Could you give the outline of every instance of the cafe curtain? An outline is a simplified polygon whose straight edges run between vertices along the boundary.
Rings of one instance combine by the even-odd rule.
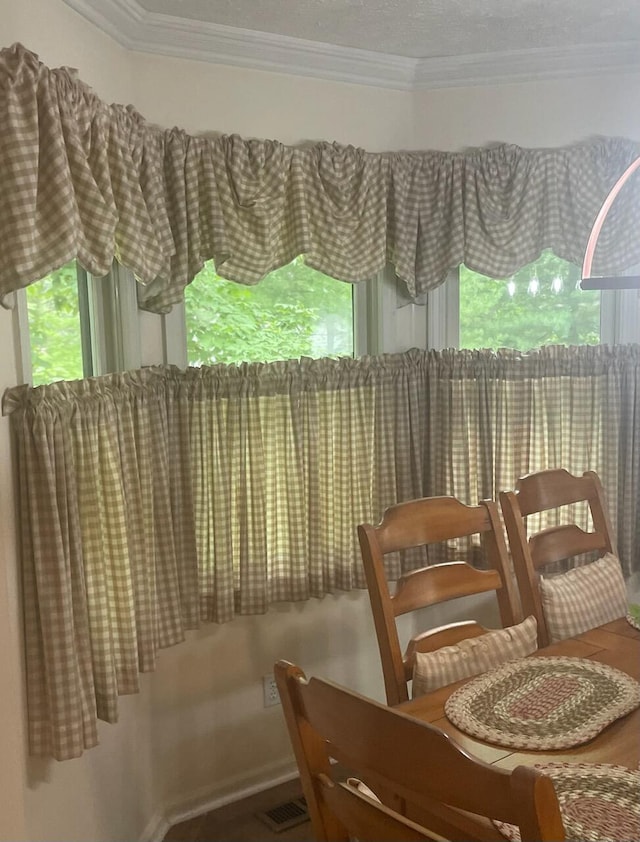
[[[245,140],[235,135],[191,135],[179,129],[162,129],[148,123],[131,107],[106,104],[68,68],[50,69],[20,44],[0,51],[0,242],[0,296],[33,282],[75,258],[94,276],[106,275],[114,256],[137,276],[140,306],[154,312],[167,312],[209,258],[220,276],[250,285],[301,254],[310,266],[348,283],[370,279],[389,262],[413,299],[444,282],[449,269],[464,265],[493,277],[506,277],[537,258],[545,248],[580,266],[595,215],[617,178],[640,153],[640,144],[619,138],[598,138],[555,149],[525,149],[506,144],[459,153],[432,151],[375,153],[326,141],[293,147],[271,140]],[[634,179],[617,198],[600,237],[594,263],[594,274],[617,274],[640,261],[640,179]]]
[[[140,673],[154,668],[159,649],[178,642],[203,621],[225,622],[240,614],[264,613],[275,600],[303,600],[364,585],[356,534],[357,523],[378,521],[388,504],[421,496],[451,494],[470,504],[512,487],[519,475],[547,467],[564,467],[575,474],[593,468],[602,478],[625,573],[640,571],[640,346],[552,347],[525,354],[514,351],[415,351],[389,356],[179,369],[163,367],[32,388],[21,386],[5,392],[4,411],[9,413],[16,445],[21,523],[30,751],[70,759],[97,743],[97,719],[116,722],[118,695],[138,691]],[[389,559],[389,578],[431,559],[415,552]]]

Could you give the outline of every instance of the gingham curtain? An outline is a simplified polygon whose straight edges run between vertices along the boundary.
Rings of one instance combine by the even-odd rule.
[[[443,282],[449,269],[463,264],[494,277],[505,277],[538,257],[544,248],[580,266],[594,217],[616,179],[640,152],[640,145],[623,139],[598,139],[558,149],[527,150],[509,144],[458,154],[428,151],[375,154],[326,142],[292,148],[270,140],[244,140],[237,136],[197,137],[177,129],[163,130],[146,123],[132,108],[105,104],[67,68],[50,70],[20,44],[0,51],[0,295],[38,280],[75,257],[94,276],[108,273],[114,255],[138,277],[140,305],[153,312],[167,312],[208,258],[214,260],[218,275],[250,284],[302,253],[309,265],[339,279],[355,283],[372,277],[390,262],[414,298]],[[600,237],[593,273],[616,274],[640,262],[640,179],[634,179],[616,200]]]
[[[97,742],[97,718],[116,721],[118,694],[137,692],[139,672],[153,669],[158,648],[178,642],[201,621],[228,621],[236,614],[264,613],[275,600],[301,600],[364,585],[355,526],[378,521],[386,505],[421,496],[452,494],[471,504],[513,487],[518,475],[548,467],[565,467],[574,474],[593,468],[603,480],[625,572],[640,571],[640,346],[586,347],[553,347],[530,353],[477,351],[415,352],[375,358],[283,362],[182,370],[162,367],[82,381],[8,390],[3,401],[16,437],[22,536],[30,746],[33,753],[70,759]],[[425,560],[415,554],[390,561],[390,578]]]

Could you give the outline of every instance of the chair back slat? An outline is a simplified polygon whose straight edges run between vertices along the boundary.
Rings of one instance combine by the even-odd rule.
[[[516,491],[519,497],[521,515],[525,516],[535,513],[590,499],[596,496],[596,489],[594,484],[583,476],[574,476],[564,469],[549,469],[531,474],[518,480],[516,484]]]
[[[424,607],[464,596],[501,589],[502,583],[498,570],[479,570],[464,562],[447,562],[411,572],[398,581],[393,598],[393,608],[396,616]]]
[[[378,525],[361,524],[358,529],[364,569],[378,643],[388,704],[397,704],[408,699],[408,682],[411,677],[415,652],[422,651],[413,641],[422,637],[422,632],[410,640],[403,653],[395,617],[442,602],[495,590],[502,626],[511,626],[521,618],[515,585],[512,579],[505,540],[496,503],[484,500],[478,506],[469,506],[452,497],[434,497],[408,501],[389,507]],[[435,564],[407,573],[398,580],[394,594],[390,589],[385,570],[384,559],[386,554],[475,535],[483,543],[489,570],[478,570],[465,562],[457,561]],[[433,645],[438,637],[443,640],[448,639],[440,627],[430,642],[424,641],[425,646]],[[469,637],[487,631],[478,624],[473,623]]]
[[[383,554],[485,532],[490,528],[489,516],[486,508],[479,506],[467,506],[456,498],[443,496],[412,500],[396,504],[386,509],[382,520],[377,529],[377,539]],[[425,500],[429,500],[428,507],[433,514],[427,520],[424,516]]]
[[[538,568],[579,555],[597,551],[607,551],[608,544],[606,536],[599,532],[585,532],[575,524],[567,524],[548,528],[531,536],[529,540],[529,547],[534,567]]]
[[[500,500],[523,611],[536,617],[538,625],[538,641],[540,646],[548,646],[550,639],[539,588],[540,570],[549,565],[591,552],[617,554],[613,532],[600,479],[594,471],[588,471],[580,476],[574,476],[564,469],[549,469],[522,477],[516,482],[515,491],[500,492]],[[556,525],[527,535],[527,516],[555,508],[559,509],[581,501],[589,507],[593,530],[587,533],[573,522]]]

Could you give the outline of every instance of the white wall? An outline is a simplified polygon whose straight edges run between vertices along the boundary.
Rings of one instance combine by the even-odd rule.
[[[101,745],[78,760],[60,763],[26,760],[17,580],[8,419],[0,418],[0,633],[2,637],[0,699],[0,839],[125,842],[151,834],[165,808],[177,815],[223,800],[246,788],[262,785],[294,767],[279,708],[262,708],[261,678],[281,656],[298,662],[309,672],[321,674],[382,699],[382,682],[368,602],[363,593],[331,596],[303,604],[275,606],[266,616],[241,618],[222,626],[210,626],[190,635],[189,642],[161,653],[157,672],[143,678],[143,694],[122,700],[120,724],[100,727]],[[602,80],[449,90],[409,94],[123,52],[57,0],[0,0],[0,45],[19,40],[50,66],[73,65],[104,100],[131,101],[146,118],[162,125],[278,139],[286,143],[323,139],[362,146],[370,151],[416,148],[458,149],[501,139],[533,147],[570,142],[598,133],[638,136],[638,79],[608,77]],[[386,351],[410,346],[423,335],[420,313],[411,308],[400,311],[397,332],[386,333]],[[0,389],[16,383],[11,314],[0,311]],[[161,360],[160,317],[141,315],[143,363]]]
[[[0,770],[0,840],[129,841],[161,831],[159,820],[167,805],[177,809],[226,795],[239,788],[267,782],[273,774],[294,768],[279,709],[263,710],[260,677],[271,669],[276,657],[293,657],[317,671],[348,681],[350,672],[372,693],[380,683],[367,606],[361,594],[336,597],[304,606],[282,606],[262,618],[249,618],[201,631],[188,643],[162,654],[157,673],[143,678],[144,693],[121,700],[119,725],[100,725],[100,745],[77,760],[60,763],[27,758],[18,600],[18,570],[11,478],[8,418],[0,418],[0,533],[3,549],[0,583],[0,631],[6,644],[0,656],[0,736],[4,750]],[[411,95],[225,68],[125,53],[57,0],[0,0],[0,46],[20,41],[50,67],[69,65],[106,101],[132,102],[145,117],[163,125],[179,125],[192,131],[212,129],[295,142],[322,138],[379,149],[404,147],[411,131]],[[3,310],[0,314],[0,389],[17,383],[12,316]],[[162,359],[161,318],[144,313],[140,318],[143,364]],[[343,657],[342,637],[348,642],[350,656]],[[296,639],[300,646],[292,650],[282,643]]]
[[[412,95],[407,93],[251,70],[142,54],[131,54],[135,104],[147,119],[164,126],[179,126],[191,132],[211,132],[236,133],[246,138],[253,137],[275,139],[287,144],[309,141],[324,140],[365,147],[368,151],[405,148],[411,141],[412,111]]]
[[[597,135],[622,136],[640,140],[640,74],[627,74],[554,81],[531,82],[509,85],[442,89],[414,94],[414,144],[419,148],[455,150],[497,142],[505,142],[527,147],[556,146],[571,143]]]
[[[0,0],[0,47],[6,47],[15,42],[20,42],[28,49],[37,54],[42,62],[52,68],[64,66],[78,69],[80,78],[95,89],[100,97],[109,102],[127,101],[130,93],[131,83],[131,73],[127,53],[117,46],[114,41],[89,24],[59,0],[31,0],[27,3],[16,0]]]
[[[0,417],[0,548],[0,638],[4,645],[0,646],[0,737],[2,756],[0,763],[0,839],[26,840],[23,784],[26,772],[23,736],[23,715],[24,703],[22,689],[20,632],[21,624],[18,602],[17,565],[14,502],[12,494],[12,465],[8,424],[6,419]],[[16,371],[12,340],[12,314],[0,307],[0,394],[8,386],[16,383]]]
[[[19,579],[12,484],[9,418],[0,418],[0,619],[0,747],[0,840],[87,842],[91,840],[132,840],[139,837],[155,812],[159,803],[154,791],[155,775],[152,767],[150,693],[122,700],[120,725],[100,725],[101,745],[80,759],[64,763],[28,759],[25,738],[25,706],[22,675],[21,629],[18,609]],[[81,78],[93,87],[107,101],[129,101],[130,71],[128,56],[117,46],[57,0],[0,0],[0,46],[4,47],[18,41],[37,54],[50,67],[65,65],[79,68]],[[12,314],[0,308],[0,393],[17,383]]]

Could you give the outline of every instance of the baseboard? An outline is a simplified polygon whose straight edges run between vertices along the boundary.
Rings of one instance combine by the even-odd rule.
[[[161,842],[170,826],[259,793],[274,786],[291,780],[299,774],[294,762],[278,763],[265,765],[251,775],[243,774],[227,779],[223,785],[214,788],[204,787],[186,797],[174,800],[155,813],[145,828],[139,842]]]
[[[165,817],[163,813],[156,812],[148,823],[143,833],[139,838],[139,842],[162,842],[171,824]]]

